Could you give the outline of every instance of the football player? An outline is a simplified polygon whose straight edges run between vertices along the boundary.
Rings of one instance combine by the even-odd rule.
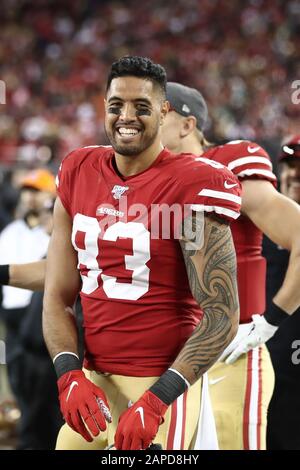
[[[299,340],[300,322],[300,308],[285,322],[267,344],[271,357],[275,374],[275,386],[268,412],[267,439],[267,448],[271,450],[300,450],[300,437],[299,424],[300,404],[299,400],[300,390]],[[300,135],[294,135],[286,140],[282,146],[279,157],[279,168],[280,192],[300,205]],[[284,279],[288,267],[290,255],[289,251],[265,237],[263,245],[263,253],[267,261],[267,299],[273,297]]]
[[[275,190],[276,181],[269,155],[259,144],[249,141],[233,141],[223,145],[205,148],[206,143],[203,133],[207,110],[203,96],[196,90],[171,81],[167,86],[167,98],[170,103],[170,110],[164,122],[162,135],[164,145],[174,152],[191,152],[200,156],[200,160],[212,159],[227,166],[239,179],[242,185],[242,196],[241,217],[230,225],[237,254],[238,285],[240,304],[240,326],[236,337],[221,357],[222,361],[217,362],[209,372],[211,397],[216,420],[219,444],[221,449],[264,449],[266,440],[266,419],[268,404],[273,391],[274,377],[271,361],[264,343],[273,336],[279,327],[300,305],[299,277],[300,273],[300,211],[298,205]],[[277,244],[290,250],[289,266],[282,285],[265,309],[265,259],[261,256],[262,232],[266,234]],[[232,186],[225,182],[225,188]]]
[[[66,423],[59,433],[57,449],[100,449],[115,443],[117,450],[144,449],[152,442],[160,443],[164,449],[187,449],[193,447],[198,423],[201,376],[214,363],[236,334],[238,318],[235,254],[229,223],[239,216],[240,185],[236,177],[223,165],[209,161],[196,161],[192,154],[176,155],[163,148],[161,141],[161,128],[168,113],[168,103],[165,96],[166,74],[161,66],[141,57],[124,57],[113,64],[108,78],[105,102],[105,129],[112,146],[95,146],[75,150],[63,160],[58,177],[58,196],[54,213],[54,228],[48,254],[44,306],[44,335],[57,372],[60,403]],[[85,340],[84,372],[80,367],[77,348],[77,334],[72,317],[71,309],[79,290],[83,309]]]

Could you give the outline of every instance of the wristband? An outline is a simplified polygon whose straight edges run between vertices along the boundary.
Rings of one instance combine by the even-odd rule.
[[[10,278],[9,273],[9,265],[0,265],[0,285],[8,285],[9,283]]]
[[[272,301],[271,300],[271,304],[268,307],[266,312],[264,315],[265,320],[270,324],[274,326],[279,326],[282,322],[283,321],[289,317],[290,315],[285,312],[285,311],[278,306]]]
[[[63,375],[68,372],[74,370],[81,370],[81,365],[80,361],[78,357],[75,353],[69,352],[61,352],[54,357],[53,362],[54,366],[57,376],[58,379]]]
[[[183,394],[190,385],[186,379],[177,371],[174,369],[168,369],[149,390],[159,398],[163,402],[167,405],[169,405],[174,401],[182,394]]]

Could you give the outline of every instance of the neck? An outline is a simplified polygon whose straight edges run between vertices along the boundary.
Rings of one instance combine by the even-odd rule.
[[[181,139],[179,144],[177,148],[174,151],[174,153],[190,153],[196,155],[200,155],[204,153],[204,150],[198,139],[194,136],[190,135],[183,138]]]
[[[115,152],[115,159],[117,168],[120,174],[127,177],[140,173],[150,167],[155,160],[159,154],[163,150],[163,146],[160,141],[153,143],[150,147],[143,151],[142,153],[131,156],[125,156]]]

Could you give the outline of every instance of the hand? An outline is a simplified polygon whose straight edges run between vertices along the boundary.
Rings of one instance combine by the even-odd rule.
[[[65,420],[72,429],[83,436],[86,441],[91,442],[93,439],[91,435],[96,436],[102,431],[106,430],[106,421],[111,423],[111,416],[108,404],[104,392],[98,387],[85,377],[83,371],[79,370],[73,370],[62,375],[58,380],[59,397],[60,403],[60,408]]]
[[[142,396],[134,405],[121,414],[115,436],[115,447],[119,450],[137,450],[146,449],[153,441],[158,431],[159,426],[165,421],[163,417],[168,407],[165,403],[160,400],[155,394],[148,390]]]
[[[233,364],[241,355],[258,346],[266,342],[274,335],[278,328],[278,326],[273,326],[266,321],[263,315],[256,315],[258,314],[252,316],[252,322],[244,325],[240,325],[237,335],[225,350],[219,360],[223,361],[227,364]]]

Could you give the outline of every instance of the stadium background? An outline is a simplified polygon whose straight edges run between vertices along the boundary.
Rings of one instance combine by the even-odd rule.
[[[0,79],[6,88],[6,103],[0,105],[0,231],[14,216],[14,210],[18,195],[18,174],[26,169],[47,165],[55,172],[63,156],[76,147],[107,142],[103,129],[103,102],[105,79],[110,64],[117,58],[126,54],[147,56],[165,66],[169,79],[200,89],[208,103],[209,113],[206,134],[208,140],[218,143],[241,138],[255,140],[268,150],[275,164],[280,142],[289,134],[299,132],[300,116],[300,104],[292,101],[293,83],[300,78],[300,2],[296,0],[287,1],[279,0],[142,0],[111,1],[101,0],[2,0],[0,11]],[[3,368],[1,364],[0,398],[4,396]]]

